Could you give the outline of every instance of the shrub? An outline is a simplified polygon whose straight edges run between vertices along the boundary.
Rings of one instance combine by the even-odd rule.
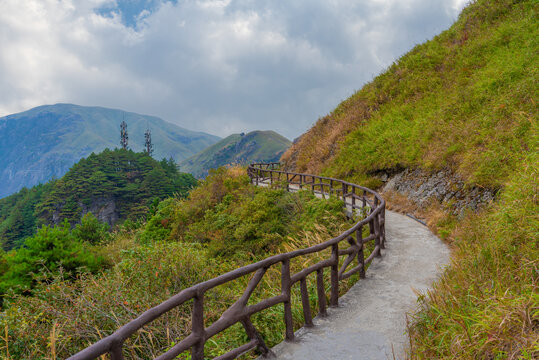
[[[38,282],[47,281],[52,276],[61,274],[62,278],[73,279],[79,272],[95,272],[104,265],[104,259],[94,254],[89,246],[77,238],[71,233],[69,224],[66,219],[62,225],[52,227],[44,226],[36,234],[25,241],[24,247],[17,250],[13,250],[5,255],[8,269],[0,279],[0,290],[3,295],[9,290],[16,293],[28,293]]]
[[[85,215],[81,218],[81,223],[76,225],[72,232],[73,237],[83,242],[87,242],[93,245],[103,244],[110,240],[111,236],[109,232],[109,227],[106,223],[102,223],[90,212]]]

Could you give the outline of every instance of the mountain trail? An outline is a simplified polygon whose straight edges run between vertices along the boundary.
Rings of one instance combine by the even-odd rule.
[[[406,332],[406,313],[414,310],[417,306],[417,292],[425,292],[437,278],[449,262],[450,249],[426,227],[410,218],[394,212],[386,211],[386,249],[382,251],[382,257],[374,259],[366,274],[366,278],[359,281],[340,299],[338,307],[328,309],[328,317],[317,316],[314,320],[315,327],[298,329],[295,341],[285,341],[275,346],[272,350],[278,360],[326,360],[330,359],[349,360],[372,360],[405,359],[409,342]]]

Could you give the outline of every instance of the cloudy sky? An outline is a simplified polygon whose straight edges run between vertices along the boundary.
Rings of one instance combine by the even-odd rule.
[[[468,0],[153,0],[0,0],[0,117],[39,105],[66,102],[91,106],[102,106],[158,116],[189,129],[205,131],[220,136],[258,129],[272,129],[292,139],[307,130],[312,124],[415,45],[450,27]]]

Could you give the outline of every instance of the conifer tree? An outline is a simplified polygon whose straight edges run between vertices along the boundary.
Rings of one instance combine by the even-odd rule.
[[[150,156],[152,156],[153,152],[153,146],[151,138],[151,133],[149,127],[148,128],[145,133],[145,144],[144,149],[145,147],[145,153]]]
[[[128,140],[127,125],[125,121],[122,121],[120,125],[121,133],[121,137],[120,142],[121,148],[126,149],[128,148]]]

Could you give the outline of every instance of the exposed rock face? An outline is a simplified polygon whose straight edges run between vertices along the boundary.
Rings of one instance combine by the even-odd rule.
[[[385,184],[382,191],[394,191],[405,195],[412,201],[420,206],[425,207],[434,199],[440,203],[454,215],[461,216],[465,209],[476,210],[494,199],[496,191],[490,189],[467,185],[464,181],[447,169],[433,173],[429,173],[420,169],[405,169],[390,177],[385,173],[381,173],[379,177]]]
[[[82,210],[81,217],[90,212],[97,217],[99,221],[106,223],[110,226],[114,225],[118,220],[119,216],[114,199],[106,198],[100,198],[96,199],[88,206],[84,204],[78,203]]]
[[[90,212],[100,221],[108,224],[111,228],[119,219],[119,214],[114,199],[101,197],[99,198],[93,199],[91,203],[87,205],[81,202],[77,204],[80,209],[81,213],[81,218],[85,215]],[[62,222],[61,219],[60,212],[62,208],[65,204],[58,206],[52,214],[52,225],[58,225]]]

